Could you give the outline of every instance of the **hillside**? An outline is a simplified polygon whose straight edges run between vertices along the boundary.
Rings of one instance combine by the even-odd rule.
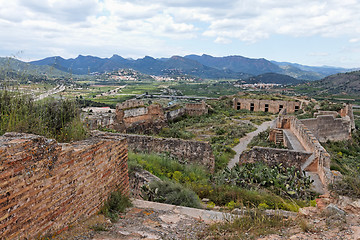
[[[248,77],[250,75],[229,70],[224,70],[218,69],[204,65],[196,61],[179,56],[175,56],[168,59],[158,59],[148,56],[136,60],[123,58],[117,55],[114,55],[110,58],[101,58],[90,56],[84,56],[80,55],[74,59],[64,59],[60,57],[53,57],[31,62],[31,64],[38,65],[49,65],[61,70],[78,74],[88,74],[94,72],[103,72],[112,71],[123,68],[130,68],[145,74],[156,75],[190,75],[202,78],[219,79],[225,78],[230,79],[240,79]]]
[[[188,55],[184,57],[190,59],[191,59],[199,62],[207,66],[213,67],[219,69],[227,69],[236,72],[242,72],[254,75],[258,75],[263,73],[276,72],[281,72],[281,68],[267,60],[262,58],[260,59],[252,59],[240,56],[215,57],[208,55],[203,54],[202,56],[194,55]]]
[[[75,58],[65,59],[59,56],[46,58],[41,60],[31,62],[31,64],[44,66],[48,65],[59,70],[68,72],[74,74],[88,74],[94,72],[98,72],[102,73],[117,70],[123,68],[130,68],[145,74],[156,75],[189,75],[202,78],[215,79],[244,79],[256,75],[267,73],[275,73],[287,75],[300,80],[319,80],[331,74],[349,71],[349,69],[330,67],[314,67],[302,65],[294,63],[269,61],[263,58],[257,59],[247,58],[239,55],[220,57],[215,57],[203,54],[201,55],[174,56],[170,58],[154,58],[150,56],[146,56],[138,59],[127,59],[115,54],[109,58],[102,58],[91,56],[86,56],[80,55]]]
[[[341,73],[329,76],[319,81],[314,82],[312,85],[314,87],[323,89],[322,93],[323,92],[331,94],[340,94],[359,95],[360,93],[360,71],[353,71],[355,72]]]
[[[18,60],[14,58],[6,57],[0,57],[0,73],[2,76],[6,73],[4,72],[9,72],[11,76],[19,76],[24,75],[39,76],[43,75],[52,76],[61,76],[68,75],[68,73],[62,71],[52,66],[48,66],[48,64],[40,65],[35,65]]]
[[[255,83],[272,83],[286,85],[291,84],[295,84],[304,83],[304,80],[300,80],[287,75],[280,74],[274,73],[264,73],[266,74],[261,74],[257,76],[246,79],[245,80],[246,83],[254,84]]]

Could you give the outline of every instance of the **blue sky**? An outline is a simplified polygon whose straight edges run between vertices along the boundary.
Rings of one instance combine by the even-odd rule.
[[[351,68],[360,67],[360,3],[356,0],[209,0],[174,0],[170,1],[160,0],[145,1],[141,0],[0,0],[0,56],[14,56],[26,61],[34,60],[52,56],[61,56],[65,58],[73,58],[80,54],[107,57],[117,54],[124,57],[139,58],[148,55],[155,57],[169,57],[174,55],[199,54],[209,54],[215,56],[239,55],[251,58],[265,58],[271,60],[292,62],[315,66],[327,65]]]

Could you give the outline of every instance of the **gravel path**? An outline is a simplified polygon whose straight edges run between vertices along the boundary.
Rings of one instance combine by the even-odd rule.
[[[274,120],[270,121],[268,121],[263,123],[259,126],[258,126],[257,130],[254,131],[249,133],[245,136],[243,138],[239,139],[239,144],[234,147],[233,149],[236,153],[236,154],[233,159],[230,160],[228,164],[228,168],[232,168],[233,167],[238,163],[240,154],[245,150],[246,150],[247,146],[251,140],[261,132],[264,131],[274,123]]]

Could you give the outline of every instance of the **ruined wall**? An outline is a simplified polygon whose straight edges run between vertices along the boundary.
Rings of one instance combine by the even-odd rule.
[[[153,175],[149,172],[140,168],[132,171],[129,175],[129,180],[131,192],[131,197],[139,199],[142,199],[142,188],[143,186],[148,184],[153,181],[161,181],[159,178]]]
[[[185,106],[185,110],[186,114],[190,115],[191,116],[200,116],[206,114],[208,114],[208,108],[207,104],[203,101],[200,103],[187,103]]]
[[[170,120],[174,120],[181,117],[185,115],[186,113],[184,108],[180,108],[170,111],[166,112],[166,117],[168,121]]]
[[[336,118],[332,115],[317,115],[317,118],[305,119],[301,120],[302,123],[310,129],[317,139],[321,142],[325,142],[329,140],[334,141],[339,141],[351,139],[351,123],[349,119],[343,118]]]
[[[142,101],[138,100],[128,100],[124,102],[117,104],[116,109],[116,118],[114,126],[114,129],[119,131],[132,133],[139,132],[145,133],[154,131],[157,132],[166,124],[166,119],[163,110],[161,106],[157,104],[153,104],[147,107],[145,107]]]
[[[330,167],[330,161],[331,161],[329,153],[322,147],[320,143],[308,127],[303,124],[300,120],[293,116],[282,116],[277,120],[284,121],[285,118],[290,125],[290,129],[298,139],[304,147],[306,151],[314,153],[314,159],[313,163],[309,167],[311,171],[315,172],[319,175],[320,179],[326,187],[331,180]]]
[[[348,118],[349,121],[350,119],[351,129],[355,129],[355,124],[353,112],[353,106],[350,104],[346,104],[344,108],[339,111],[340,116],[344,118]]]
[[[83,121],[88,129],[94,130],[99,128],[100,127],[98,126],[112,129],[114,128],[115,120],[114,122],[115,117],[116,117],[114,112],[110,113],[82,113],[81,116],[82,121]]]
[[[280,110],[286,108],[288,113],[292,113],[302,108],[302,106],[301,102],[295,101],[282,101],[268,100],[250,99],[238,98],[234,98],[233,101],[233,108],[236,110],[244,109],[254,111],[261,111],[265,112],[276,113],[280,112]]]
[[[97,212],[104,201],[112,191],[119,189],[124,193],[128,194],[129,182],[127,168],[127,148],[126,139],[121,137],[103,138],[94,138],[69,144],[60,144],[53,140],[30,134],[8,133],[0,137],[0,235],[2,239],[33,239],[40,235],[61,231],[75,221],[93,214]]]
[[[250,150],[242,153],[239,158],[239,164],[248,163],[258,162],[263,162],[270,166],[281,164],[286,167],[290,167],[294,166],[300,170],[302,165],[311,155],[311,153],[306,152],[283,149],[272,148],[262,147],[254,147]]]
[[[210,144],[206,142],[185,140],[173,138],[159,138],[143,135],[124,134],[108,133],[103,133],[95,130],[92,134],[100,136],[107,135],[122,136],[127,138],[129,150],[137,151],[142,152],[147,152],[168,153],[173,156],[174,156],[184,163],[189,163],[201,165],[205,167],[211,171],[214,171],[215,165],[215,159]]]

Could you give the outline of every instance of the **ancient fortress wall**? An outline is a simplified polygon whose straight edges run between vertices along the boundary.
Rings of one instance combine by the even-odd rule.
[[[187,115],[194,116],[200,116],[206,114],[208,114],[208,108],[207,104],[203,101],[200,103],[187,103],[185,106],[185,111]]]
[[[124,193],[128,194],[129,182],[127,168],[127,146],[126,139],[116,136],[105,138],[94,137],[90,139],[69,144],[60,144],[53,140],[30,134],[8,133],[0,137],[0,236],[4,239],[33,239],[38,236],[63,230],[75,221],[96,213],[112,191],[119,189]]]
[[[270,166],[281,164],[286,167],[290,167],[294,166],[300,170],[303,163],[310,157],[311,153],[299,151],[290,150],[286,149],[282,149],[263,147],[253,147],[251,150],[243,152],[240,156],[239,160],[239,164],[246,163],[263,162]]]
[[[317,139],[321,142],[325,142],[329,140],[334,141],[339,141],[351,139],[351,123],[350,119],[344,118],[336,118],[332,115],[319,115],[315,118],[307,119],[300,120],[308,129],[310,129]]]
[[[119,136],[126,137],[127,139],[129,150],[144,152],[168,153],[173,156],[179,159],[183,163],[188,163],[201,165],[205,167],[211,171],[214,171],[215,165],[215,159],[210,144],[206,142],[185,140],[173,138],[158,138],[150,136],[142,135],[128,134],[106,133],[101,132],[97,131],[93,131],[93,134],[100,137],[113,136]]]
[[[289,116],[283,115],[284,116],[279,116],[278,120],[277,127],[282,128],[287,128],[291,130],[298,139],[303,146],[304,146],[305,150],[309,152],[313,152],[315,158],[312,164],[307,169],[313,172],[317,172],[322,182],[326,187],[330,180],[330,161],[331,161],[329,153],[325,150],[317,139],[308,127],[303,124],[300,120],[293,116]]]
[[[273,113],[277,113],[286,108],[288,113],[292,113],[302,108],[302,106],[301,102],[295,101],[289,101],[267,100],[251,99],[239,98],[234,98],[233,101],[233,108],[236,110],[244,109],[252,111],[260,111]]]

